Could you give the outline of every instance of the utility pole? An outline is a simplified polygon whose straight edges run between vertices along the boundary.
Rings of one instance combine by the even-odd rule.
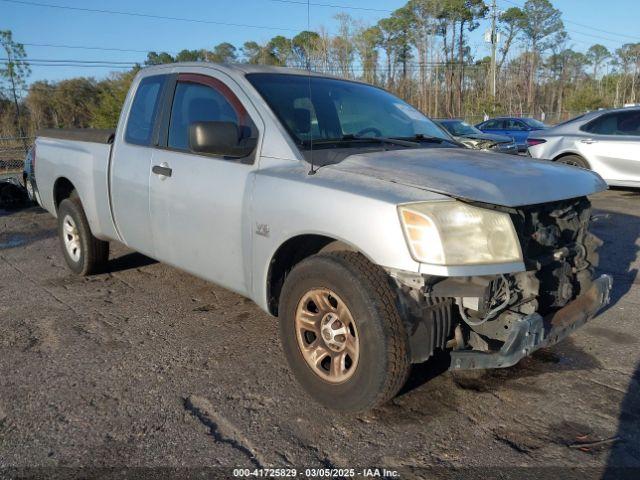
[[[498,12],[496,2],[496,0],[492,0],[491,11],[491,38],[490,36],[491,44],[491,85],[492,95],[495,99],[496,95],[496,79],[497,75],[496,56],[497,45],[498,41],[497,26],[497,20]]]

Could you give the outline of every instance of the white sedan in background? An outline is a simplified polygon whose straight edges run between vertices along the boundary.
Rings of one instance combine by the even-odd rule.
[[[588,113],[541,132],[537,132],[528,139],[528,152],[534,158],[552,160],[596,171],[610,186],[640,187],[640,108],[633,107],[613,110],[602,110]]]

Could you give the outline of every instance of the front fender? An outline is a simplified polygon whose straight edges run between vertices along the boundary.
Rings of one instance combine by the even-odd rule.
[[[397,211],[398,200],[365,195],[356,185],[344,190],[312,178],[285,179],[280,176],[258,175],[255,185],[252,218],[253,240],[252,271],[252,299],[267,311],[267,281],[270,263],[278,249],[288,240],[300,235],[319,235],[343,242],[364,255],[373,263],[388,268],[418,273],[420,264],[411,258],[404,236]]]

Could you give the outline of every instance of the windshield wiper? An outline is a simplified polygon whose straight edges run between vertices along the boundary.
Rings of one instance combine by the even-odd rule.
[[[384,143],[403,146],[410,147],[417,147],[420,145],[418,143],[399,138],[383,137],[356,136],[352,134],[345,134],[341,139],[341,141],[352,141],[369,142]]]
[[[410,137],[398,137],[398,139],[405,141],[409,140],[414,142],[435,143],[441,143],[445,142],[460,146],[465,146],[459,142],[458,142],[453,139],[449,139],[433,136],[422,134],[417,134]]]

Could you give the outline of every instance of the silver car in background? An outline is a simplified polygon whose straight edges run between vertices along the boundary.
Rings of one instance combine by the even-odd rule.
[[[568,121],[548,130],[537,133],[528,139],[528,152],[534,158],[551,160],[596,171],[610,186],[640,187],[640,108],[634,107],[611,110],[602,110],[588,113]]]

